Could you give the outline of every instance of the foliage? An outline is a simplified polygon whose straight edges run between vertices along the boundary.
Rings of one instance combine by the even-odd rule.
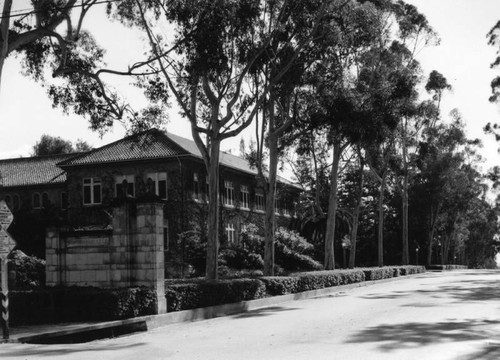
[[[14,284],[11,288],[16,289],[25,289],[38,288],[44,286],[45,282],[45,267],[46,263],[45,260],[32,256],[28,256],[18,250],[14,250],[10,256],[9,266],[12,266],[16,275]]]
[[[102,289],[90,287],[57,287],[29,290],[15,290],[10,293],[10,304],[11,320],[13,324],[38,324],[68,322],[97,321],[107,321],[154,314],[156,306],[156,296],[153,290],[144,287],[115,289]]]
[[[77,152],[84,152],[89,151],[93,148],[89,144],[84,141],[79,139],[74,146],[71,141],[65,140],[59,137],[43,134],[40,139],[33,147],[32,152],[32,156],[54,155],[61,154],[65,154]]]
[[[166,288],[167,308],[168,312],[232,303],[264,297],[265,293],[265,286],[260,280],[254,279],[235,279],[233,280],[203,281],[195,283],[167,284]]]

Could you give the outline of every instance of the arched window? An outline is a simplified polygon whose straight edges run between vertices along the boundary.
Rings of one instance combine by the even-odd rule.
[[[39,193],[35,193],[33,196],[33,208],[35,209],[39,209],[41,206],[41,200],[40,195]]]

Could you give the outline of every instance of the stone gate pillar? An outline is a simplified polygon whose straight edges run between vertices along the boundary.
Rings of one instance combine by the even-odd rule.
[[[165,269],[164,254],[164,230],[163,203],[155,200],[138,200],[136,207],[136,233],[133,240],[131,252],[132,258],[132,282],[136,285],[142,285],[154,288],[157,295],[157,314],[165,313],[167,308],[165,294],[164,273]]]

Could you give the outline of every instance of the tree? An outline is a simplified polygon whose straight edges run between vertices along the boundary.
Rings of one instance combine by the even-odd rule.
[[[208,175],[209,187],[207,260],[206,277],[213,279],[217,278],[217,258],[219,243],[219,158],[221,141],[237,135],[251,124],[254,118],[264,105],[268,93],[289,70],[296,59],[313,38],[317,24],[324,14],[329,2],[307,2],[291,0],[275,1],[224,1],[210,2],[199,0],[193,2],[171,1],[166,9],[161,1],[134,1],[128,0],[110,5],[114,16],[124,23],[141,29],[148,40],[151,51],[148,59],[133,66],[121,75],[139,75],[132,70],[144,69],[138,78],[150,99],[165,103],[170,93],[180,106],[182,113],[190,122],[193,138],[203,158]],[[260,87],[257,95],[251,92],[248,85],[253,75],[264,64],[278,62],[284,42],[281,38],[284,34],[287,41],[289,54],[281,65],[279,71],[270,73],[264,85]],[[306,24],[310,25],[310,33],[300,36],[286,37],[287,32],[293,27],[295,17],[304,12],[309,14]],[[159,35],[159,30],[156,26],[165,21],[172,23],[175,27],[175,39],[171,41]]]
[[[33,147],[32,156],[54,155],[61,154],[67,154],[77,152],[83,152],[91,150],[92,148],[89,144],[84,141],[80,139],[77,142],[74,147],[71,141],[65,140],[60,137],[55,137],[50,135],[44,134],[36,143]]]

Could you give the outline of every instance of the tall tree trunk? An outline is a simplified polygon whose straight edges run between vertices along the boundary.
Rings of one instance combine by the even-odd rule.
[[[430,230],[429,228],[428,239],[428,245],[427,254],[426,265],[430,266],[432,263],[432,258],[433,248],[432,250],[433,245],[434,231],[434,227],[432,224]]]
[[[358,184],[357,193],[357,197],[355,207],[353,213],[353,224],[351,234],[351,246],[349,260],[349,268],[354,268],[355,266],[356,245],[357,239],[357,235],[359,223],[359,218],[362,201],[363,190],[364,178],[364,164],[360,155],[359,181]]]
[[[208,170],[209,185],[208,224],[207,254],[206,263],[206,279],[217,279],[218,275],[218,262],[219,240],[219,170],[220,140],[212,138],[210,153],[210,161]]]
[[[406,124],[405,129],[403,136],[403,144],[402,142],[404,168],[402,194],[402,265],[409,265],[409,254],[408,231],[408,166],[407,157],[406,132]]]
[[[334,244],[334,240],[336,221],[336,214],[338,203],[338,195],[337,191],[338,187],[338,171],[341,154],[341,148],[340,141],[336,140],[335,139],[333,148],[334,150],[331,173],[330,176],[330,185],[329,204],[327,218],[325,240],[325,257],[324,266],[326,270],[331,270],[335,269]]]
[[[274,276],[274,262],[275,254],[274,247],[275,225],[275,209],[276,187],[276,181],[278,157],[278,140],[276,134],[271,134],[268,139],[269,153],[269,171],[268,186],[266,194],[266,206],[264,226],[265,238],[264,261],[264,276]],[[273,121],[271,119],[270,124],[271,127]]]
[[[383,241],[384,219],[384,211],[383,209],[385,193],[386,183],[385,174],[382,174],[381,178],[379,198],[378,209],[378,251],[377,262],[378,266],[382,267],[384,263],[383,256]]]
[[[0,21],[0,93],[1,91],[1,84],[3,68],[5,60],[8,54],[9,38],[10,15],[12,6],[13,0],[5,0],[4,5],[2,11],[2,18]]]

